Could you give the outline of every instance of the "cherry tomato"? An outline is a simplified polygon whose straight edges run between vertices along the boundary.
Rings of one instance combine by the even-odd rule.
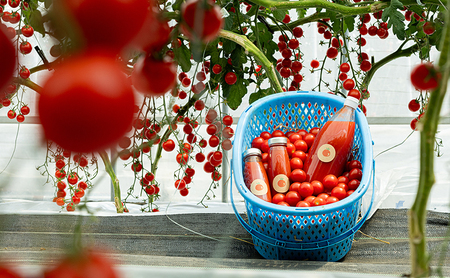
[[[271,137],[285,137],[285,134],[280,130],[274,130],[271,135]]]
[[[279,193],[275,194],[272,198],[272,203],[277,204],[281,202],[284,202],[286,197],[285,194]]]
[[[350,180],[348,184],[347,184],[349,189],[351,190],[355,190],[359,187],[360,183],[360,181],[355,179],[354,180]]]
[[[268,153],[270,149],[268,142],[268,140],[264,140],[264,141],[261,145],[261,151],[264,153]]]
[[[350,90],[354,88],[355,86],[355,81],[352,79],[348,79],[343,82],[343,86],[345,90]]]
[[[286,147],[289,157],[293,157],[292,156],[296,149],[295,148],[294,144],[293,144],[289,142],[288,142],[286,146]]]
[[[338,182],[337,176],[330,174],[324,177],[322,182],[325,189],[325,190],[329,191],[336,186],[337,186]]]
[[[297,151],[302,151],[306,153],[308,152],[308,144],[303,140],[298,140],[294,142],[294,145]]]
[[[172,61],[166,60],[156,60],[151,56],[141,59],[134,65],[134,69],[132,73],[131,78],[133,85],[137,90],[145,95],[152,96],[162,96],[171,90],[176,85],[176,66]]]
[[[68,21],[59,25],[64,26],[69,26],[72,24],[76,24],[82,35],[78,39],[83,39],[87,47],[91,49],[96,48],[108,49],[116,53],[129,44],[132,40],[140,31],[146,19],[150,7],[148,0],[130,0],[126,1],[116,0],[67,0],[63,1],[55,1],[54,6],[55,12],[63,14],[58,19]],[[132,16],[126,17],[126,25],[122,19],[125,11]],[[156,34],[148,35],[155,36]]]
[[[315,206],[321,206],[326,205],[326,201],[324,200],[327,200],[320,197],[317,197],[313,200],[312,205]]]
[[[181,16],[183,20],[181,26],[180,26],[183,33],[192,40],[201,40],[204,42],[208,42],[214,40],[217,36],[224,23],[224,20],[219,6],[215,5],[213,1],[209,0],[208,1],[190,0],[182,4],[181,9]]]
[[[167,21],[163,20],[160,20],[158,15],[154,9],[150,8],[147,12],[145,20],[141,28],[137,34],[130,43],[131,47],[133,47],[148,53],[161,51],[159,50],[166,45],[170,38],[170,28]]]
[[[290,142],[294,142],[303,138],[297,133],[293,133],[289,135],[288,138]]]
[[[261,137],[266,140],[270,139],[272,137],[270,133],[266,131],[265,131],[261,133],[260,136]]]
[[[308,133],[303,139],[307,144],[307,145],[309,149],[312,145],[315,139],[315,135]]]
[[[255,148],[261,149],[261,145],[263,144],[264,140],[262,137],[257,137],[253,139],[252,142],[252,147]]]
[[[25,55],[26,54],[27,54],[31,53],[32,49],[32,45],[29,42],[25,41],[21,43],[19,47],[20,52]]]
[[[414,67],[412,71],[410,76],[412,85],[419,90],[431,90],[437,87],[441,76],[437,69],[435,68],[433,64],[429,63],[421,63]]]
[[[75,278],[115,278],[119,277],[114,268],[112,262],[98,253],[83,250],[78,253],[65,256],[55,267],[46,271],[43,276],[45,278],[70,277]],[[70,211],[74,210],[73,204],[68,204],[67,208],[68,212],[71,206]]]
[[[340,199],[334,196],[329,196],[326,200],[326,204],[329,204],[334,203],[339,201]]]
[[[306,173],[301,169],[295,169],[291,172],[290,177],[291,181],[296,182],[300,182],[300,183],[305,181],[306,179]]]
[[[415,99],[412,99],[408,104],[408,108],[411,112],[415,112],[419,110],[421,106],[419,102]]]
[[[32,26],[28,25],[26,25],[22,27],[21,30],[22,35],[26,37],[30,37],[34,34],[34,30]]]
[[[354,168],[350,170],[348,179],[351,180],[356,180],[354,179],[361,181],[362,177],[363,174],[361,169],[357,168]]]
[[[310,207],[311,205],[310,203],[304,200],[303,201],[299,201],[296,205],[296,207]]]
[[[311,207],[313,204],[313,202],[316,197],[314,196],[310,196],[306,197],[303,201],[304,201],[310,204]]]
[[[296,182],[293,183],[292,182],[289,188],[289,191],[298,191],[301,184],[302,183]]]
[[[307,157],[305,152],[298,150],[296,150],[292,155],[293,158],[296,157],[300,158],[303,162],[306,160],[306,156]]]
[[[340,200],[345,199],[343,198],[347,197],[347,193],[345,189],[341,187],[335,186],[331,191],[331,196],[333,196],[339,199]]]
[[[313,186],[314,190],[314,191],[313,195],[317,196],[322,193],[323,193],[324,189],[324,187],[322,183],[322,182],[315,180],[316,181],[311,181],[311,185]]]
[[[345,183],[337,183],[339,184],[335,187],[340,187],[344,189],[346,191],[348,191],[348,185]]]
[[[314,188],[311,183],[307,182],[302,182],[299,188],[298,192],[299,192],[301,197],[305,198],[314,194]]]
[[[99,150],[116,143],[130,128],[134,112],[134,96],[132,88],[117,63],[112,59],[96,55],[86,55],[77,57],[71,60],[66,60],[45,83],[39,96],[38,105],[38,111],[45,136],[65,149],[85,153]],[[84,112],[80,112],[81,107]]]
[[[287,191],[285,198],[285,202],[286,202],[291,206],[295,206],[301,199],[299,192],[295,191],[289,191],[288,193]]]
[[[339,176],[338,179],[338,183],[342,183],[347,184],[349,181],[348,177],[343,176]]]
[[[16,51],[10,39],[6,36],[4,28],[0,26],[0,59],[2,64],[0,74],[0,99],[2,99],[6,96],[3,90],[9,82],[13,75],[16,64]]]
[[[297,157],[293,157],[292,159],[291,157],[290,164],[291,170],[298,169],[302,169],[303,167],[303,163],[301,159]]]

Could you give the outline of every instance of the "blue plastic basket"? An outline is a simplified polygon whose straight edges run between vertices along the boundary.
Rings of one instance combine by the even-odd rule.
[[[353,150],[353,156],[363,164],[363,176],[359,187],[352,195],[338,202],[324,206],[307,208],[301,207],[286,207],[274,204],[261,200],[250,192],[245,185],[243,178],[243,154],[245,150],[251,147],[251,141],[263,131],[272,131],[281,127],[283,131],[303,129],[308,131],[314,127],[321,127],[337,111],[343,106],[344,98],[329,94],[313,92],[300,91],[274,94],[259,100],[248,107],[241,116],[237,125],[233,147],[232,169],[236,185],[245,202],[248,219],[248,223],[240,216],[236,209],[232,198],[232,204],[238,219],[244,227],[252,236],[256,250],[266,259],[333,261],[337,261],[344,257],[351,249],[354,233],[362,226],[366,219],[373,202],[373,197],[365,216],[360,216],[361,201],[369,186],[374,165],[372,147],[372,141],[368,124],[364,115],[358,108],[355,116],[356,126]],[[233,187],[230,185],[231,197]]]

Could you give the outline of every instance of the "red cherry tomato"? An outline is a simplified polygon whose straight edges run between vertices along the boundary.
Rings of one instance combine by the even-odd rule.
[[[312,183],[306,182],[302,182],[299,188],[299,191],[298,191],[303,198],[305,198],[314,194],[314,187],[310,184]]]
[[[130,128],[134,114],[134,93],[120,66],[113,59],[96,55],[84,55],[65,61],[46,82],[41,91],[38,103],[38,111],[45,136],[65,149],[77,152],[87,153],[103,149],[118,142]],[[80,106],[86,112],[80,114]]]
[[[350,170],[348,179],[351,180],[356,180],[354,179],[361,181],[362,177],[363,174],[361,169],[357,168],[354,168]]]
[[[116,0],[98,0],[94,1],[88,0],[67,0],[63,1],[55,1],[54,6],[56,12],[63,14],[58,19],[67,20],[65,24],[61,24],[61,26],[67,26],[71,24],[76,24],[76,29],[82,32],[80,38],[85,40],[85,44],[90,48],[97,48],[110,49],[117,53],[124,47],[138,34],[146,19],[149,8],[149,1],[145,0],[130,0],[126,1]],[[125,11],[133,16],[126,17],[126,25],[122,20]]]
[[[313,204],[313,202],[316,197],[317,196],[310,196],[306,197],[303,201],[308,202],[310,205],[311,207]]]
[[[284,202],[286,197],[285,194],[279,193],[275,194],[272,198],[272,203],[277,204],[281,202]]]
[[[300,158],[303,162],[305,161],[307,156],[305,152],[298,150],[296,150],[292,155],[292,157],[296,157]]]
[[[296,182],[293,183],[292,182],[289,188],[289,191],[298,191],[301,184],[302,183]]]
[[[337,176],[330,174],[324,177],[322,182],[324,186],[325,190],[329,191],[336,186],[337,186],[338,182]]]
[[[331,196],[333,196],[339,199],[340,200],[345,199],[343,198],[347,197],[347,193],[345,189],[337,186],[333,188],[331,192]]]
[[[296,207],[310,207],[311,205],[310,203],[304,200],[303,201],[299,201],[296,205]]]
[[[220,10],[220,7],[212,1],[189,0],[189,1],[183,3],[181,9],[182,22],[181,27],[182,32],[192,40],[201,40],[204,42],[209,42],[216,38],[224,23],[224,19]]]
[[[294,142],[303,138],[297,133],[292,133],[292,135],[291,133],[289,137],[288,135],[288,139],[291,141],[289,142]]]
[[[354,180],[350,180],[348,184],[348,188],[351,190],[355,190],[359,187],[360,183],[360,181],[355,179]]]
[[[265,131],[261,133],[260,136],[261,137],[266,140],[270,139],[272,137],[270,133],[266,131]]]
[[[295,191],[289,191],[288,193],[287,191],[285,198],[285,202],[286,202],[291,206],[295,206],[301,199],[299,192]]]
[[[274,130],[271,135],[273,137],[285,137],[285,134],[280,130]]]
[[[296,182],[304,182],[306,179],[306,173],[301,169],[295,169],[291,172],[290,177],[291,181]]]
[[[268,142],[268,140],[264,140],[264,141],[261,145],[261,151],[265,153],[268,153],[270,148]]]
[[[324,188],[323,184],[319,181],[314,180],[316,181],[311,181],[311,183],[312,187],[313,185],[314,191],[313,195],[317,196],[322,193],[323,193],[324,189]]]
[[[261,137],[257,137],[253,139],[252,142],[252,147],[255,148],[261,149],[261,146],[264,141],[265,140]]]
[[[320,197],[316,197],[313,201],[312,205],[315,206],[321,206],[326,205],[326,201],[324,200],[327,200]]]
[[[303,162],[300,158],[296,157],[292,157],[294,158],[291,158],[290,163],[291,170],[298,169],[302,169],[303,167]]]
[[[308,144],[303,140],[298,140],[294,142],[294,147],[295,145],[296,150],[298,150],[302,151],[306,153],[308,152]]]
[[[326,204],[329,204],[334,203],[339,201],[341,199],[336,198],[338,197],[331,196],[326,199]]]
[[[311,147],[315,139],[315,135],[308,133],[303,139],[307,144],[309,149]]]

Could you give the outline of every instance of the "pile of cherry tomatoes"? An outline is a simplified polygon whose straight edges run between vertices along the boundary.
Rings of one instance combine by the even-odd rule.
[[[275,137],[288,137],[287,150],[290,161],[291,172],[289,177],[290,181],[290,187],[287,193],[278,193],[272,196],[272,203],[280,205],[302,207],[321,206],[333,203],[343,199],[352,194],[359,187],[362,177],[362,165],[360,161],[356,160],[349,160],[343,173],[339,176],[331,174],[325,176],[322,181],[314,180],[308,182],[303,166],[308,156],[308,152],[314,141],[320,129],[316,127],[307,132],[306,130],[290,131],[285,133],[280,130],[275,130],[271,133],[266,131],[261,132],[260,136],[253,139],[251,147],[260,149],[262,153],[262,161],[265,169],[268,170],[269,156],[269,150],[268,139]]]

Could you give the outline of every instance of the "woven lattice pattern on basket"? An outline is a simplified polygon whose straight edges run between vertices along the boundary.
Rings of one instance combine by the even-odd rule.
[[[337,211],[332,212],[306,215],[299,211],[294,211],[288,215],[272,212],[258,206],[258,202],[246,202],[248,221],[249,225],[254,229],[271,238],[287,242],[315,244],[317,242],[325,242],[332,241],[328,245],[315,248],[295,249],[269,244],[257,237],[253,237],[255,247],[262,256],[268,259],[292,259],[297,260],[302,259],[326,261],[336,261],[345,256],[350,249],[352,244],[353,234],[337,242],[333,239],[355,227],[360,210],[361,198],[354,202],[343,202]],[[279,98],[272,99],[259,105],[253,110],[245,127],[242,139],[243,150],[250,148],[252,140],[264,131],[271,132],[277,128],[284,132],[304,129],[308,131],[314,127],[322,127],[326,121],[342,107],[342,103],[325,96],[309,95],[305,94],[300,96]],[[353,158],[362,161],[364,154],[364,148],[370,147],[363,145],[361,130],[357,122],[355,132],[353,151]]]

